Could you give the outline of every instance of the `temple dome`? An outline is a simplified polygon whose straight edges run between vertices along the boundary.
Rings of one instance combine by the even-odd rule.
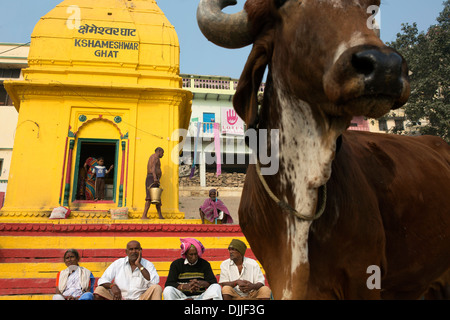
[[[40,20],[35,27],[31,37],[30,53],[28,59],[29,67],[24,72],[25,80],[52,81],[92,83],[102,83],[138,86],[180,88],[182,83],[179,74],[179,42],[174,28],[154,0],[64,0]]]

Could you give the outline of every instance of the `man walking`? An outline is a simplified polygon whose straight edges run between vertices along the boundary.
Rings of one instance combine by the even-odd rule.
[[[159,187],[162,174],[160,158],[162,158],[164,154],[164,150],[160,147],[155,149],[155,154],[151,155],[148,161],[147,168],[147,174],[145,186],[146,186],[146,201],[144,211],[141,219],[148,219],[147,214],[151,204],[150,187],[154,185]],[[159,219],[164,219],[161,212],[161,202],[156,204],[156,208],[158,213]]]

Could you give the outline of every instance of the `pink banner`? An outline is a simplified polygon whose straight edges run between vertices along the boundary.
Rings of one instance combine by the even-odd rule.
[[[220,130],[219,123],[214,123],[214,136],[215,148],[216,160],[217,170],[216,174],[217,176],[221,175],[221,151],[220,134]]]

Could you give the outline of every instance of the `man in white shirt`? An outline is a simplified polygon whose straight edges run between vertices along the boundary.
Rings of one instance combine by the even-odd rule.
[[[222,295],[224,300],[251,299],[269,300],[271,297],[271,291],[265,284],[265,278],[258,263],[254,260],[250,258],[244,257],[247,247],[244,242],[237,239],[233,239],[228,248],[230,258],[222,262],[219,283],[222,287]]]
[[[159,276],[153,264],[142,257],[142,249],[140,243],[136,241],[130,241],[127,245],[126,251],[127,257],[116,260],[107,268],[98,282],[98,286],[95,291],[94,294],[96,300],[161,300],[162,294],[162,289],[159,283]]]

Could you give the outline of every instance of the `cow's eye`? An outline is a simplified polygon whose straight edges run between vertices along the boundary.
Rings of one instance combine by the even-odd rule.
[[[275,4],[277,8],[279,8],[283,6],[288,0],[275,0]]]

